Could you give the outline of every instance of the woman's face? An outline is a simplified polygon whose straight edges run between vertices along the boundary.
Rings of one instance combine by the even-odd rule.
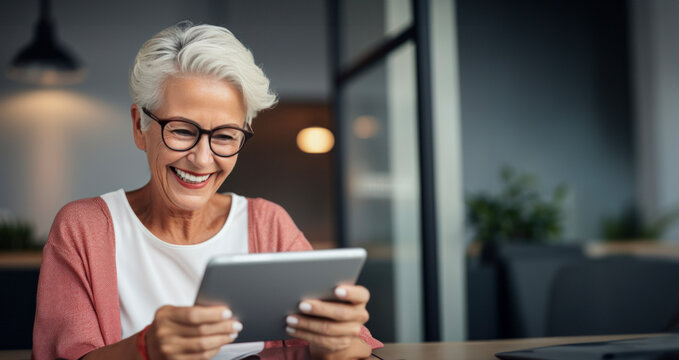
[[[154,193],[159,195],[170,208],[181,210],[197,210],[208,202],[234,168],[237,160],[237,155],[230,157],[219,157],[211,151],[207,135],[202,135],[198,143],[192,149],[185,151],[173,151],[166,147],[161,136],[161,125],[152,120],[150,127],[145,131],[140,131],[138,118],[141,110],[133,104],[132,115],[135,120],[135,142],[140,149],[146,151],[151,174],[151,186]],[[209,130],[222,125],[233,125],[243,128],[247,111],[240,91],[228,82],[197,76],[186,77],[172,77],[166,80],[163,101],[158,109],[150,109],[159,119],[189,119],[199,124],[201,128]],[[193,178],[187,178],[186,174],[192,174]]]

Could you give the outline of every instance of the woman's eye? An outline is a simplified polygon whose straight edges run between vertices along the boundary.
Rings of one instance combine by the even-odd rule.
[[[174,129],[176,130],[172,130],[172,132],[174,135],[181,136],[195,136],[195,132],[185,129]]]
[[[216,139],[216,140],[223,141],[233,140],[234,139],[232,136],[223,134],[217,134],[212,137]]]

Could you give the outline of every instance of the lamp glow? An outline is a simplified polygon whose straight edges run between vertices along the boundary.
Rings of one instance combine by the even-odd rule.
[[[334,136],[328,129],[320,127],[309,127],[301,130],[297,135],[296,139],[298,147],[305,153],[319,154],[328,152],[334,147]]]
[[[380,130],[380,126],[378,121],[375,117],[371,116],[364,115],[356,118],[353,123],[353,131],[355,136],[360,139],[368,139],[373,137],[377,135]]]

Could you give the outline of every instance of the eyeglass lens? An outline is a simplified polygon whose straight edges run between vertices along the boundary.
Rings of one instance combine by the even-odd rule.
[[[183,151],[190,149],[198,142],[201,135],[199,128],[193,124],[182,121],[170,121],[165,126],[163,130],[163,137],[167,145],[174,150]],[[217,154],[223,156],[230,156],[236,154],[242,146],[245,139],[245,132],[231,128],[220,128],[213,131],[210,144],[213,151]]]

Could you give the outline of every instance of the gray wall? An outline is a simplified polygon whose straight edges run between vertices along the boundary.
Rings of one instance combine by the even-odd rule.
[[[633,202],[635,193],[632,126],[627,82],[628,78],[625,17],[625,2],[613,1],[462,0],[458,2],[459,45],[463,131],[464,184],[466,192],[499,191],[499,169],[505,164],[534,174],[539,178],[543,189],[550,190],[562,182],[570,187],[571,195],[567,202],[566,237],[579,240],[598,238],[601,218],[615,214]]]
[[[283,100],[327,100],[329,96],[329,84],[327,48],[326,14],[325,1],[307,0],[278,1],[274,0],[250,0],[246,1],[230,0],[224,2],[224,24],[245,44],[253,51],[258,64],[262,65],[265,72],[270,78],[273,89],[277,91]]]

